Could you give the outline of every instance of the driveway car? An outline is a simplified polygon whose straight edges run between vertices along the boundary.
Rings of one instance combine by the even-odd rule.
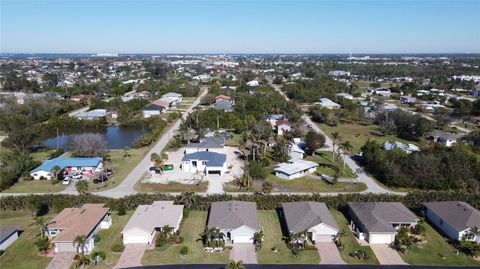
[[[62,182],[63,185],[69,185],[72,179],[69,177],[65,177]]]

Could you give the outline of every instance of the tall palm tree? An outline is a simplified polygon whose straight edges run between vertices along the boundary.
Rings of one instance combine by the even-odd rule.
[[[344,141],[346,142],[341,143],[340,147],[344,156],[343,161],[343,171],[345,171],[345,163],[346,165],[345,159],[351,152],[353,148],[352,144],[348,141]]]
[[[339,133],[335,131],[331,133],[332,143],[332,148],[333,146],[332,153],[332,162],[334,161],[335,157],[335,148],[336,142],[341,140],[341,137]]]
[[[51,171],[54,175],[55,179],[58,180],[58,175],[59,175],[61,171],[61,167],[57,165],[55,165],[51,170]]]
[[[264,234],[263,230],[259,230],[259,231],[254,233],[254,239],[255,243],[261,244],[263,242]]]
[[[206,226],[205,226],[204,230],[200,235],[203,241],[206,246],[210,247],[211,237],[212,237],[211,230]]]
[[[35,217],[34,220],[35,220],[34,225],[40,228],[40,233],[41,239],[43,239],[45,235],[46,229],[46,225],[47,223],[45,218],[43,217]]]
[[[87,239],[85,235],[80,235],[76,236],[73,242],[73,245],[77,247],[77,249],[80,248],[82,256],[86,255],[85,254],[85,248],[87,243]]]
[[[86,180],[78,180],[75,185],[76,189],[80,194],[84,194],[88,192],[88,190],[89,182]]]
[[[238,261],[230,260],[228,264],[227,264],[225,268],[228,269],[245,269],[245,267],[243,263],[243,261]]]

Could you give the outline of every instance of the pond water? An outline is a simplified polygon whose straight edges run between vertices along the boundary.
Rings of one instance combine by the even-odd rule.
[[[105,138],[107,142],[107,147],[110,149],[122,149],[125,147],[131,147],[140,136],[148,133],[148,130],[142,127],[127,127],[113,126],[109,126],[104,128],[88,130],[84,130],[80,132],[64,134],[54,135],[42,141],[42,144],[48,147],[56,148],[57,147],[62,147],[66,151],[68,151],[68,146],[69,136],[72,135],[87,133],[95,133],[102,134]]]

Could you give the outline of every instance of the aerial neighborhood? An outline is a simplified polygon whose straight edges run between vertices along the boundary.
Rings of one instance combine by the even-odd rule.
[[[480,94],[479,57],[475,54],[447,55],[347,54],[329,55],[131,54],[98,54],[1,56],[0,62],[0,268],[121,268],[186,264],[224,265],[228,268],[253,264],[296,265],[363,265],[480,266]]]

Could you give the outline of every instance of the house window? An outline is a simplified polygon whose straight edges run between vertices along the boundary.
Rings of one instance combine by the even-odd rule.
[[[206,165],[207,162],[206,161],[202,161],[202,165]]]
[[[58,233],[58,231],[56,230],[50,230],[49,232],[51,236],[56,236]]]

